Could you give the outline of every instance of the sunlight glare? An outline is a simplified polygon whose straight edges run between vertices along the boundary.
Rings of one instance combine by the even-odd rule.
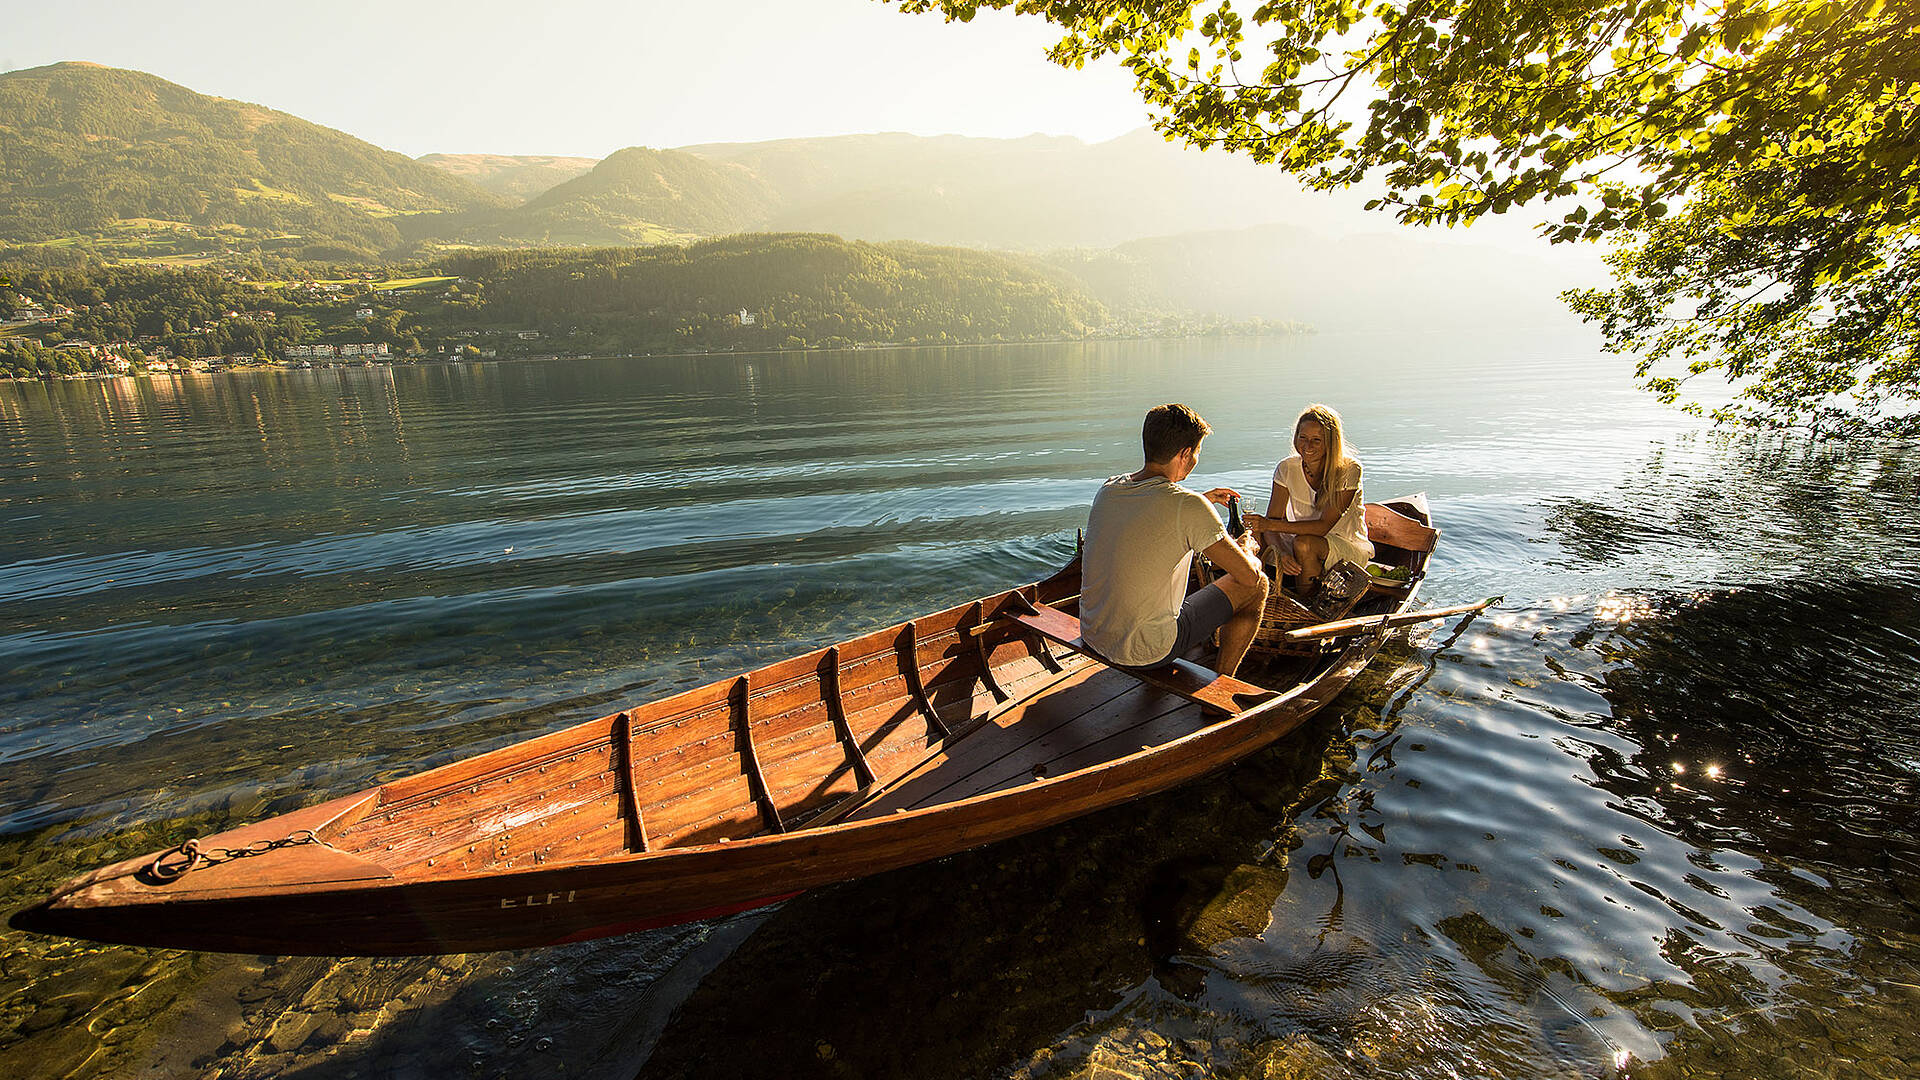
[[[1644,597],[1615,592],[1608,594],[1596,603],[1594,613],[1597,618],[1617,623],[1628,623],[1649,617],[1652,613],[1652,608]]]

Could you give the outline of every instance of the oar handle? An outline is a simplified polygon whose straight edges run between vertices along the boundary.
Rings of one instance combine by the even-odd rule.
[[[1392,613],[1382,616],[1363,616],[1303,627],[1285,632],[1282,638],[1292,641],[1302,641],[1364,633],[1457,615],[1480,612],[1502,600],[1503,596],[1495,596],[1477,603],[1416,612]]]

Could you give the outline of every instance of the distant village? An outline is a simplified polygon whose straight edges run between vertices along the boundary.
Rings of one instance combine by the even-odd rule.
[[[508,339],[517,344],[537,342],[547,336],[538,330],[465,329],[452,332],[453,343],[401,353],[385,341],[287,344],[268,349],[204,357],[179,357],[155,335],[138,335],[131,340],[99,342],[69,338],[47,346],[30,332],[38,328],[55,328],[63,321],[91,311],[111,311],[111,302],[73,307],[36,300],[16,290],[12,319],[0,320],[0,334],[17,333],[53,352],[85,360],[81,370],[63,373],[57,377],[77,379],[148,374],[215,372],[260,367],[311,368],[370,365],[400,358],[413,361],[495,359],[501,354],[497,345],[479,343],[484,338]],[[305,282],[293,288],[315,298],[350,296],[354,287],[331,282]],[[269,325],[277,321],[275,310],[222,310],[217,319]],[[736,327],[755,327],[758,314],[743,307],[721,318]],[[373,307],[359,306],[352,313],[356,320],[372,320],[377,314]],[[399,290],[376,290],[381,296],[396,296]],[[239,276],[226,271],[223,275],[239,281]],[[8,378],[6,370],[0,366],[0,379]],[[55,377],[45,371],[35,377]],[[717,351],[734,351],[732,345]]]
[[[79,370],[61,373],[66,378],[207,372],[267,366],[306,368],[371,364],[388,361],[399,355],[390,343],[382,341],[289,344],[247,352],[195,357],[178,356],[156,335],[144,334],[125,340],[95,342],[83,339],[58,339],[62,323],[89,312],[112,312],[111,301],[73,306],[41,300],[15,289],[11,318],[0,319],[0,335],[8,335],[78,361]],[[455,343],[407,352],[406,359],[484,359],[498,356],[497,347],[474,343]],[[228,309],[219,313],[218,322],[241,322],[270,325],[276,321],[276,311]],[[313,298],[339,297],[351,287],[331,282],[305,282],[294,288]],[[533,341],[543,336],[537,331],[464,331],[455,332],[455,338],[470,339],[500,335]],[[377,315],[373,307],[363,305],[352,310],[355,320],[371,320]],[[50,345],[35,331],[55,331]],[[0,366],[0,379],[8,376],[4,366]]]

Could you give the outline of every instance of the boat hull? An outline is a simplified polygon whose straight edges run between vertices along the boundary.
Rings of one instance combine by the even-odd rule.
[[[1381,646],[1378,640],[1357,648],[1326,676],[1254,712],[1211,726],[1183,740],[1129,756],[1107,766],[961,802],[803,832],[638,855],[588,865],[517,871],[470,880],[353,883],[271,895],[175,900],[135,915],[125,907],[36,905],[13,918],[16,929],[132,944],[241,953],[304,955],[410,955],[530,948],[674,924],[762,906],[812,888],[890,870],[1007,839],[1173,787],[1221,768],[1285,736],[1344,689]]]
[[[47,901],[13,915],[16,929],[128,944],[258,954],[311,955],[413,955],[532,948],[702,919],[772,903],[809,889],[879,873],[1008,839],[1175,787],[1222,768],[1286,736],[1345,690],[1383,646],[1385,631],[1359,636],[1317,661],[1311,676],[1237,715],[1204,714],[1198,705],[1142,688],[1125,674],[1081,656],[1029,664],[1017,699],[995,681],[991,648],[964,644],[991,629],[984,616],[1007,606],[1012,591],[968,606],[949,637],[981,655],[979,680],[991,686],[1001,728],[988,717],[939,741],[924,762],[846,801],[852,812],[822,812],[810,823],[785,831],[643,850],[607,856],[474,871],[430,871],[383,862],[380,849],[350,850],[326,841],[396,805],[425,806],[429,800],[412,789],[400,800],[390,784],[216,836],[224,862],[156,882],[153,855],[107,867],[67,883]],[[1030,710],[1070,698],[1111,737],[1143,742],[1062,774],[1001,777],[976,768],[967,782],[906,798],[911,782],[952,770],[968,740],[1020,734],[1045,718]],[[580,726],[472,760],[483,763],[522,752],[527,776],[581,756],[578,740],[568,741]],[[1149,740],[1137,735],[1147,727],[1110,729],[1111,712],[1130,708],[1181,725]],[[1077,568],[1019,592],[1030,600],[1077,594]],[[451,791],[486,772],[476,765],[433,792]],[[1411,586],[1384,606],[1403,612],[1414,600]],[[930,695],[914,674],[904,680],[923,704]],[[618,714],[598,723],[616,733],[632,718]]]

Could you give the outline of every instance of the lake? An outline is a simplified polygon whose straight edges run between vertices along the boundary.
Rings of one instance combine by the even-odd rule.
[[[1504,595],[1487,616],[1436,623],[1391,646],[1355,689],[1278,746],[1208,779],[1040,834],[713,922],[525,953],[375,960],[232,957],[0,935],[0,1073],[11,1076],[596,1076],[1899,1077],[1920,1068],[1920,517],[1920,447],[1713,432],[1631,388],[1630,367],[1578,328],[422,366],[0,385],[0,898],[9,912],[92,866],[443,763],[1042,576],[1069,557],[1099,479],[1139,466],[1139,418],[1153,403],[1187,401],[1214,425],[1193,483],[1263,495],[1302,404],[1325,399],[1343,412],[1373,500],[1425,490],[1443,535],[1423,596],[1434,605]]]

